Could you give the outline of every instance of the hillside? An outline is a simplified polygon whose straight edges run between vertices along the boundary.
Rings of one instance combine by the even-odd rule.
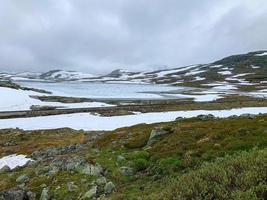
[[[14,199],[15,195],[21,199],[82,199],[94,199],[113,200],[124,199],[135,200],[150,199],[157,200],[182,199],[186,200],[199,199],[253,199],[257,200],[266,199],[266,173],[267,115],[258,116],[248,115],[223,119],[203,115],[195,118],[183,119],[179,118],[175,121],[167,123],[149,124],[142,124],[126,128],[122,128],[109,132],[89,132],[66,129],[26,131],[18,129],[0,130],[0,155],[7,156],[1,159],[11,159],[8,155],[15,153],[28,156],[36,162],[29,162],[25,165],[24,157],[20,158],[20,162],[24,161],[24,167],[17,167],[11,171],[8,167],[2,168],[0,174],[0,199]],[[13,159],[17,158],[13,154]]]

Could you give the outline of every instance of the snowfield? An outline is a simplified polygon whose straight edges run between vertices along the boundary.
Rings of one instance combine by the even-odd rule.
[[[31,91],[18,90],[9,88],[1,87],[0,88],[0,96],[1,94],[0,103],[0,111],[13,111],[30,110],[31,105],[46,106],[53,106],[63,108],[74,108],[95,107],[114,106],[109,104],[99,102],[95,102],[75,103],[70,103],[50,102],[44,102],[37,99],[31,98],[30,95],[45,95],[43,94]]]
[[[31,161],[32,160],[28,158],[27,159],[25,155],[18,155],[15,154],[11,155],[0,158],[0,169],[4,167],[4,166],[8,166],[11,169],[13,169],[19,166],[23,166],[28,163],[27,162]]]
[[[26,130],[51,129],[67,127],[72,128],[77,130],[81,129],[90,131],[91,130],[106,130],[104,131],[113,130],[122,127],[130,126],[138,124],[143,123],[151,124],[152,123],[173,121],[178,117],[182,117],[186,118],[195,117],[202,114],[211,114],[217,117],[221,117],[222,118],[232,116],[232,115],[253,114],[267,113],[267,107],[248,107],[246,108],[241,108],[226,110],[202,110],[180,111],[166,112],[144,113],[132,115],[105,117],[93,115],[94,114],[84,113],[68,114],[52,116],[46,116],[30,118],[3,119],[0,120],[0,128],[15,128],[17,127]]]

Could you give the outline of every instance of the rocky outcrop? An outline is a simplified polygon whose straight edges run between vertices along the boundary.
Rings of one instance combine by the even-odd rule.
[[[27,192],[21,189],[15,188],[16,189],[7,190],[9,191],[0,192],[0,200],[33,200],[32,198],[32,194],[30,197],[27,193]]]
[[[161,136],[172,133],[173,131],[174,130],[170,130],[162,128],[156,128],[152,130],[150,134],[150,136],[147,143],[148,146],[152,145],[157,140],[159,136]]]
[[[74,153],[82,149],[83,147],[82,145],[78,144],[72,144],[72,145],[60,147],[53,147],[42,150],[34,151],[31,155],[31,157],[35,160],[50,159],[56,156],[57,155],[61,155],[69,153]]]

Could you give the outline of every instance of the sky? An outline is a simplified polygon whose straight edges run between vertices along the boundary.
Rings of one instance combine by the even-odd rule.
[[[233,54],[245,53],[251,51],[267,49],[267,0],[153,0],[43,0],[39,1],[33,0],[0,0],[0,71],[26,71],[43,72],[54,69],[73,70],[87,72],[94,74],[103,74],[119,68],[136,71],[169,67],[180,67],[193,64],[208,63]]]

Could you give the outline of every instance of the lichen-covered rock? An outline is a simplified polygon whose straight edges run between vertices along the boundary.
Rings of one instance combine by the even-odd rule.
[[[18,183],[24,183],[28,182],[30,178],[29,177],[27,174],[24,174],[20,176],[16,179],[17,184]]]
[[[157,139],[157,137],[171,133],[171,131],[165,130],[162,128],[156,128],[152,130],[150,134],[150,136],[147,143],[148,146],[153,144]]]
[[[37,160],[48,159],[48,158],[50,159],[57,155],[61,155],[69,153],[74,153],[82,149],[83,146],[79,144],[74,144],[70,145],[61,147],[52,147],[42,150],[38,150],[33,152],[31,156],[33,159]]]
[[[45,187],[42,191],[41,195],[40,200],[49,200],[49,188],[47,187]]]
[[[251,119],[255,119],[257,115],[246,113],[248,114],[243,114],[239,116],[247,118]]]
[[[73,182],[69,182],[68,184],[67,182],[67,188],[69,192],[71,192],[77,190],[79,187],[74,184]]]
[[[134,172],[133,168],[124,166],[122,166],[122,168],[121,166],[119,170],[122,175],[127,176],[133,176]]]
[[[197,118],[201,120],[204,120],[215,119],[215,116],[211,114],[206,114],[208,115],[198,115]]]
[[[81,172],[84,174],[92,176],[100,176],[103,172],[103,168],[99,165],[88,164],[86,165],[83,167],[82,166]]]
[[[90,200],[96,198],[97,194],[97,186],[93,186],[90,190],[86,192],[82,198],[82,199],[86,200]]]
[[[120,155],[117,156],[117,161],[121,161],[125,160],[125,157]]]
[[[10,172],[11,170],[9,166],[6,165],[4,166],[0,169],[0,174],[3,173]]]
[[[0,192],[0,200],[22,200],[29,199],[26,192],[23,190],[16,188],[15,189],[7,190],[9,191]]]
[[[104,192],[105,194],[109,194],[114,190],[115,186],[112,182],[108,182],[108,184],[107,182],[104,188]]]

